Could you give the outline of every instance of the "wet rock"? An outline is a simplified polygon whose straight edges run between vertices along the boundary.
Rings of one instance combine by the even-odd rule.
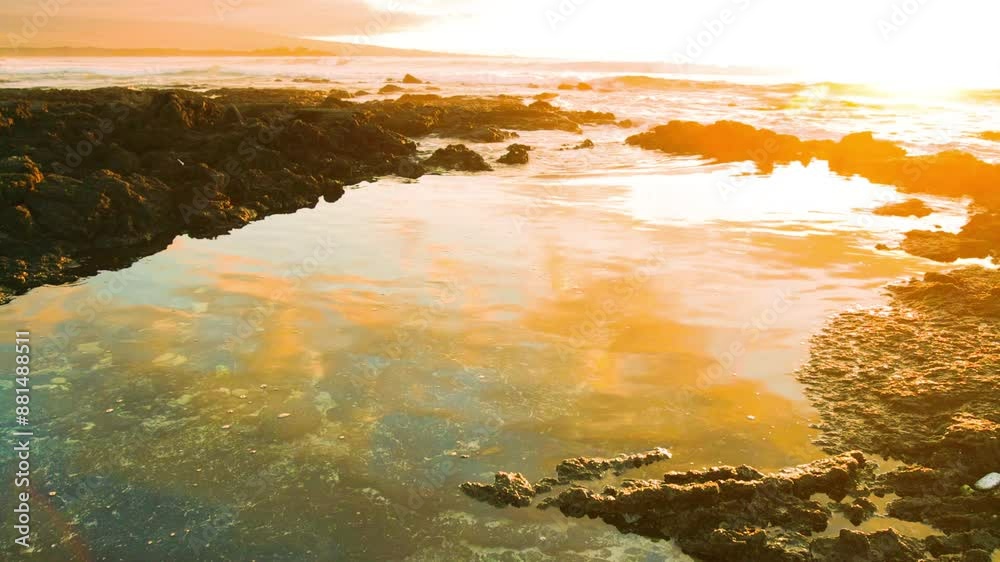
[[[814,159],[827,160],[832,172],[848,177],[859,175],[873,182],[897,186],[904,191],[959,197],[973,197],[983,208],[958,235],[920,231],[910,233],[902,248],[911,253],[943,262],[965,257],[1000,256],[1000,193],[994,187],[1000,183],[1000,165],[985,162],[968,153],[952,150],[929,155],[909,155],[906,150],[893,142],[874,138],[871,132],[853,133],[838,140],[801,140],[793,136],[730,121],[721,121],[707,125],[683,121],[674,121],[626,139],[628,144],[680,155],[696,155],[722,162],[754,161],[762,173],[770,173],[775,165],[796,162],[807,163]],[[924,213],[926,209],[899,208],[886,211]]]
[[[378,90],[378,94],[385,94],[396,93],[406,91],[402,87],[391,84],[387,84]]]
[[[921,541],[903,536],[893,529],[868,533],[843,529],[836,539],[817,539],[812,546],[813,559],[846,562],[852,561],[861,562],[891,561],[896,562],[920,562],[925,559],[927,553]]]
[[[44,178],[37,164],[28,156],[8,156],[0,160],[0,177],[5,177],[9,175],[14,175],[32,186],[42,181]]]
[[[758,129],[749,125],[732,121],[722,121],[709,125],[684,121],[672,121],[667,124],[628,138],[627,144],[674,154],[704,156],[722,162],[754,161],[763,173],[771,172],[775,164],[797,161],[807,163],[812,160],[813,154],[793,135],[782,135],[766,129]]]
[[[986,131],[979,134],[979,138],[990,141],[1000,142],[1000,131]]]
[[[873,213],[882,216],[891,216],[906,217],[911,216],[919,218],[926,217],[935,211],[923,201],[919,199],[912,198],[903,202],[886,204],[874,210]]]
[[[488,171],[492,170],[491,166],[487,163],[484,158],[464,145],[459,144],[457,145],[449,145],[444,148],[438,149],[427,159],[422,163],[426,166],[448,170],[465,171]]]
[[[755,469],[746,465],[742,465],[738,467],[725,466],[721,467],[714,467],[704,470],[681,472],[669,472],[664,475],[663,481],[670,484],[681,484],[704,483],[713,481],[724,480],[752,481],[762,479],[765,475]]]
[[[839,315],[813,342],[810,360],[798,375],[824,419],[823,443],[830,452],[853,446],[914,464],[882,475],[876,489],[880,494],[893,493],[899,497],[888,504],[887,513],[902,520],[925,522],[948,533],[985,532],[999,536],[995,513],[1000,512],[1000,498],[967,486],[995,468],[1000,452],[1000,401],[995,392],[995,374],[1000,368],[1000,273],[972,266],[945,273],[927,273],[925,278],[890,287],[891,305],[885,313],[850,312]]]
[[[538,481],[534,486],[536,494],[542,494],[550,492],[554,487],[562,485],[558,478],[546,477]]]
[[[535,489],[522,474],[518,473],[499,472],[495,475],[493,484],[486,484],[475,482],[466,482],[461,485],[461,490],[469,496],[476,500],[488,503],[499,508],[508,506],[519,507],[526,507],[530,505],[536,493]]]
[[[424,84],[424,81],[408,73],[402,78],[401,82],[405,84]]]
[[[842,498],[849,493],[857,493],[868,476],[867,462],[861,453],[853,452],[789,469],[754,480],[721,479],[709,480],[714,475],[751,477],[759,473],[752,470],[714,469],[703,474],[688,473],[684,476],[693,483],[677,484],[655,480],[626,480],[618,487],[609,487],[600,493],[576,486],[542,502],[539,508],[557,508],[567,516],[599,518],[621,530],[654,538],[673,538],[689,554],[714,560],[791,559],[809,560],[809,558],[781,558],[777,556],[799,556],[808,552],[805,536],[825,529],[831,513],[829,509],[809,498],[822,492],[833,498]]]
[[[474,142],[491,143],[504,142],[504,141],[520,137],[518,133],[511,131],[507,131],[491,126],[487,126],[463,132],[461,131],[454,132],[451,134],[457,138]]]
[[[589,139],[585,139],[584,141],[572,147],[573,150],[590,149],[594,148],[595,144]]]
[[[426,169],[419,161],[413,160],[405,159],[399,161],[396,172],[398,176],[410,179],[416,179],[426,174]]]
[[[508,148],[508,152],[499,158],[497,161],[503,164],[514,165],[527,164],[529,161],[529,152],[533,149],[529,146],[520,144],[511,144]]]
[[[907,232],[900,246],[906,252],[916,256],[923,257],[936,261],[950,263],[964,257],[974,257],[979,258],[988,257],[989,249],[983,245],[975,242],[971,243],[957,234],[947,232],[918,230]]]
[[[0,204],[0,238],[12,249],[0,257],[0,303],[38,284],[66,282],[100,270],[123,267],[143,255],[160,250],[177,234],[212,237],[274,213],[289,212],[342,196],[344,186],[390,174],[417,177],[424,171],[415,158],[417,145],[407,137],[435,134],[485,142],[503,142],[517,136],[516,130],[556,130],[579,132],[581,124],[605,120],[610,114],[526,108],[521,97],[503,96],[480,98],[467,96],[405,95],[398,100],[379,99],[359,104],[346,99],[345,92],[296,89],[223,89],[204,92],[107,88],[89,91],[2,90],[0,104],[6,124],[0,140]],[[445,152],[442,163],[462,169],[489,170],[481,156],[463,153],[452,163]]]
[[[532,99],[543,101],[549,101],[558,98],[560,94],[548,92],[543,92],[545,93],[540,93],[533,96],[532,95]]]
[[[980,560],[987,562],[991,559],[989,554],[1000,547],[1000,539],[994,534],[982,531],[953,533],[945,536],[938,535],[927,537],[924,541],[928,551],[934,556],[943,557],[950,555],[963,555],[967,558],[959,558],[959,560],[971,562]],[[986,553],[985,558],[982,553]]]
[[[866,498],[857,498],[849,504],[837,503],[830,506],[833,511],[837,511],[843,514],[853,525],[857,526],[874,516],[877,511],[877,506],[870,500]]]
[[[624,454],[611,458],[589,457],[580,457],[564,460],[557,465],[556,472],[559,481],[564,482],[592,480],[600,479],[607,471],[612,471],[616,474],[620,474],[629,469],[640,467],[670,459],[672,455],[669,450],[662,448],[657,448],[646,452],[634,454]]]

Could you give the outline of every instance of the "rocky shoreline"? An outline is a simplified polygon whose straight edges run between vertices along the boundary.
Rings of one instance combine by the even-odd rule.
[[[538,507],[558,509],[567,516],[599,518],[623,531],[676,540],[685,551],[708,560],[949,560],[984,561],[1000,544],[1000,487],[973,487],[996,469],[1000,453],[1000,404],[994,391],[1000,362],[1000,273],[979,268],[966,268],[893,287],[888,310],[843,313],[814,339],[811,359],[797,375],[823,417],[821,444],[833,457],[769,475],[747,466],[667,473],[662,480],[626,481],[598,492],[575,484],[671,458],[665,449],[604,459],[569,458],[556,468],[556,475],[532,484],[519,473],[498,473],[492,484],[466,483],[461,489],[474,498],[499,506]],[[581,133],[583,125],[626,125],[610,113],[561,110],[545,101],[506,96],[483,98],[417,94],[357,103],[345,92],[233,89],[207,91],[107,89],[84,91],[0,89],[0,305],[36,286],[69,282],[102,269],[117,269],[163,249],[177,236],[212,237],[275,213],[288,213],[342,197],[345,186],[390,175],[413,178],[438,170],[488,172],[494,166],[463,144],[451,144],[421,159],[416,140],[429,135],[473,142],[510,143],[520,131],[549,130]],[[901,247],[909,253],[943,261],[1000,257],[1000,167],[956,151],[914,157],[897,145],[860,132],[837,141],[812,141],[728,121],[707,125],[677,121],[628,138],[628,145],[728,162],[752,160],[766,174],[778,164],[825,159],[833,172],[896,186],[905,192],[972,197],[975,214],[959,234],[927,231],[909,232]],[[838,538],[814,537],[840,512],[856,525],[878,514],[871,497],[888,497],[887,516],[930,524],[942,534],[919,540],[890,531],[843,531]],[[531,148],[514,142],[497,165],[524,165]],[[907,466],[880,473],[872,455],[901,460]],[[886,214],[919,214],[929,211],[915,203],[883,209]]]
[[[281,89],[226,89],[203,92],[109,88],[90,90],[0,90],[0,224],[0,304],[38,285],[65,283],[101,270],[120,268],[166,247],[175,236],[212,237],[275,213],[288,213],[342,196],[345,186],[390,175],[415,178],[437,169],[484,173],[494,167],[462,144],[453,144],[419,160],[416,139],[431,135],[475,142],[505,143],[519,136],[517,131],[550,130],[580,133],[585,125],[633,125],[606,112],[561,110],[548,102],[503,95],[485,98],[405,93],[397,98],[354,102],[349,92]],[[627,144],[674,154],[697,155],[725,162],[751,160],[766,174],[777,164],[825,159],[836,174],[861,176],[908,191],[974,198],[975,214],[959,234],[937,231],[908,232],[901,250],[944,262],[966,257],[989,258],[1000,254],[1000,197],[993,188],[1000,180],[1000,167],[956,151],[914,157],[895,144],[860,132],[836,141],[807,141],[728,120],[710,124],[674,121],[628,138]],[[497,164],[522,165],[529,161],[530,146],[513,143]],[[885,213],[928,213],[928,209],[903,207]],[[593,147],[587,140],[575,148]]]
[[[828,162],[831,171],[844,177],[860,176],[873,182],[894,186],[905,192],[970,198],[974,201],[973,215],[959,234],[940,231],[910,231],[900,248],[910,254],[943,262],[952,262],[964,258],[1000,258],[1000,192],[995,187],[1000,184],[1000,165],[987,163],[967,153],[953,150],[930,155],[911,155],[901,146],[890,141],[875,139],[870,131],[850,134],[839,140],[806,140],[733,121],[721,121],[708,125],[687,121],[673,121],[628,138],[626,143],[642,148],[680,155],[694,155],[722,162],[754,161],[761,173],[770,173],[776,165],[821,160]]]
[[[275,213],[288,213],[342,196],[345,186],[390,175],[414,178],[435,169],[487,171],[492,167],[462,144],[442,149],[424,161],[418,160],[416,139],[430,134],[479,142],[502,142],[518,137],[517,130],[553,130],[580,132],[583,124],[615,124],[614,114],[584,111],[562,111],[542,101],[526,106],[520,98],[501,96],[488,98],[444,97],[432,94],[405,94],[396,99],[354,103],[344,91],[228,89],[203,92],[109,88],[84,91],[56,90],[0,90],[0,242],[0,304],[38,285],[65,283],[103,269],[122,267],[166,247],[175,236],[212,237]],[[520,163],[527,160],[527,147],[512,144],[512,157],[501,162]]]
[[[738,561],[943,561],[988,562],[1000,545],[1000,447],[1000,398],[995,391],[1000,365],[1000,272],[972,266],[945,274],[935,273],[890,288],[891,301],[887,309],[844,312],[812,340],[810,361],[796,374],[822,417],[820,444],[833,457],[766,475],[748,465],[666,473],[662,480],[627,480],[599,491],[576,485],[540,500],[539,509],[558,508],[565,516],[599,518],[620,530],[660,539],[673,539],[686,552],[703,560]],[[494,484],[465,483],[461,489],[470,497],[499,506],[526,507],[555,487],[571,485],[570,481],[547,478],[532,486],[518,473],[498,473]],[[833,513],[842,513],[855,527],[878,515],[930,525],[941,533],[919,539],[891,530],[868,533],[844,528],[836,538],[814,536],[827,529]],[[868,454],[905,462],[904,466],[882,472]],[[605,466],[606,459],[571,459],[561,464]],[[888,500],[882,514],[873,499]]]

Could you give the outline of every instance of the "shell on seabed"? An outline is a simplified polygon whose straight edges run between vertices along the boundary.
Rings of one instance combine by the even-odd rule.
[[[1000,483],[1000,473],[993,472],[986,475],[975,483],[974,487],[979,490],[987,491],[996,488]]]

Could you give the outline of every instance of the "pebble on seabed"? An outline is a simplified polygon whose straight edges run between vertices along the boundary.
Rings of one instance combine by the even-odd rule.
[[[975,483],[974,486],[977,490],[986,491],[991,490],[1000,485],[1000,473],[993,472],[986,475]]]

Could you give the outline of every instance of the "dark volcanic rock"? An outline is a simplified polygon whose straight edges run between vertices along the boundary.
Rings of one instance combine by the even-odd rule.
[[[765,476],[755,469],[746,465],[742,465],[738,467],[725,466],[721,467],[714,467],[705,470],[681,472],[669,472],[664,475],[663,482],[670,484],[682,484],[703,483],[721,480],[731,480],[748,481],[759,480]]]
[[[497,143],[520,137],[518,133],[511,131],[507,131],[491,126],[487,126],[478,129],[474,129],[466,131],[457,131],[452,133],[452,136],[466,140],[485,143]]]
[[[658,448],[646,452],[634,454],[623,454],[613,458],[585,457],[579,457],[562,461],[556,468],[556,473],[560,482],[564,483],[574,481],[600,479],[609,470],[616,474],[620,474],[629,469],[643,466],[670,459],[672,456],[669,450],[662,448]]]
[[[857,498],[849,504],[839,503],[835,503],[829,506],[833,511],[837,511],[843,514],[853,525],[858,526],[873,516],[877,511],[877,506],[870,500],[866,498]]]
[[[0,90],[0,254],[0,303],[36,285],[69,281],[102,269],[121,267],[142,256],[163,249],[175,235],[214,236],[271,214],[290,212],[343,196],[344,186],[390,174],[416,179],[426,171],[416,159],[416,143],[408,138],[435,134],[485,142],[502,142],[518,136],[511,129],[580,131],[580,124],[606,120],[610,114],[531,109],[519,98],[504,96],[484,98],[405,94],[397,100],[349,101],[347,92],[292,89],[225,89],[199,93],[181,90],[137,90],[107,88],[85,91],[35,90]],[[488,170],[490,165],[471,150],[452,147],[429,160],[445,169]]]
[[[868,533],[843,529],[836,539],[819,539],[813,542],[811,559],[835,562],[866,561],[919,562],[926,560],[927,555],[922,541],[902,536],[893,529]]]
[[[535,130],[560,130],[578,133],[581,129],[580,125],[593,123],[606,118],[612,114],[588,112],[569,112],[524,105],[520,98],[501,96],[490,98],[475,98],[464,96],[440,97],[432,98],[428,96],[418,99],[408,96],[401,96],[400,100],[371,102],[366,105],[375,120],[390,130],[413,136],[421,136],[436,132],[442,136],[472,140],[483,130],[490,127],[502,130],[528,131]],[[409,99],[415,103],[406,103]]]
[[[533,149],[529,146],[521,144],[513,144],[508,147],[508,152],[502,156],[497,161],[500,163],[513,165],[520,164],[527,164],[529,161],[529,152]]]
[[[665,125],[654,128],[647,132],[632,136],[625,140],[628,144],[675,154],[704,156],[722,162],[754,161],[762,172],[769,173],[777,163],[787,163],[795,161],[807,163],[814,157],[795,136],[784,135],[765,129],[758,129],[749,125],[732,121],[722,121],[709,125],[684,121],[672,121]]]
[[[533,498],[536,494],[535,489],[524,476],[518,473],[499,472],[494,475],[494,485],[472,482],[465,482],[460,487],[462,491],[472,498],[501,508],[509,506],[518,507],[526,507],[530,505]]]
[[[422,163],[426,166],[448,170],[465,171],[490,171],[492,169],[482,156],[463,145],[459,144],[457,145],[449,145],[444,148],[438,149],[427,159]]]
[[[1000,529],[996,514],[1000,512],[1000,493],[972,489],[969,485],[988,472],[995,470],[1000,456],[1000,399],[994,390],[1000,367],[1000,272],[974,267],[943,273],[928,273],[921,279],[890,287],[893,302],[885,313],[847,312],[840,315],[812,342],[811,358],[798,375],[824,419],[822,443],[829,452],[855,447],[914,464],[880,476],[881,493],[894,493],[900,497],[889,504],[887,513],[900,519],[926,522],[946,532],[987,532],[1000,542]]]
[[[807,163],[814,159],[827,160],[832,172],[848,177],[859,175],[873,182],[896,186],[904,191],[959,197],[968,195],[984,208],[957,236],[946,233],[913,233],[902,247],[906,251],[941,261],[951,261],[963,257],[1000,257],[1000,229],[983,227],[1000,225],[1000,195],[1000,165],[985,162],[968,153],[952,150],[929,155],[909,155],[906,150],[893,142],[877,139],[869,132],[849,134],[838,141],[801,140],[793,136],[730,121],[721,121],[708,125],[684,121],[673,121],[627,139],[628,144],[673,154],[702,156],[721,162],[754,161],[762,173],[770,173],[775,165],[796,162]],[[922,214],[925,209],[913,209]]]
[[[687,553],[713,560],[785,559],[777,556],[790,550],[808,551],[806,537],[811,533],[825,530],[831,511],[810,497],[821,492],[836,500],[852,493],[858,494],[869,472],[864,455],[854,452],[807,464],[753,480],[722,479],[710,480],[710,474],[689,476],[693,483],[673,484],[665,481],[627,480],[618,487],[609,487],[599,493],[580,487],[573,487],[539,504],[541,508],[557,508],[567,516],[599,518],[623,531],[655,538],[673,538]],[[728,468],[724,473],[737,475],[738,469]],[[753,476],[755,472],[742,471],[744,476]],[[779,526],[784,532],[770,530]],[[796,538],[791,546],[788,537]]]
[[[911,231],[907,233],[901,246],[909,253],[942,262],[950,262],[965,258],[984,258],[991,257],[995,260],[1000,254],[1000,212],[988,211],[974,215],[958,234],[940,231]]]

